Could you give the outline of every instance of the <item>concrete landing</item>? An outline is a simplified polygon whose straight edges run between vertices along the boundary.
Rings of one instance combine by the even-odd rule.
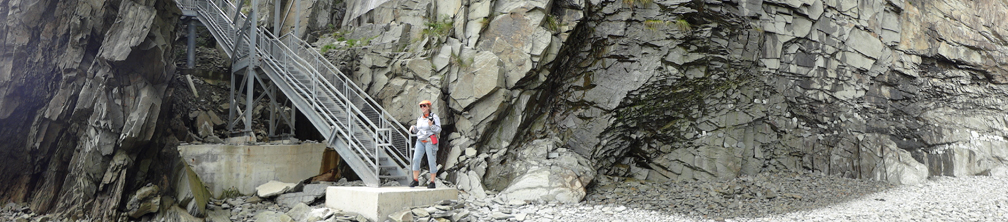
[[[451,188],[444,188],[428,189],[424,187],[408,188],[410,187],[342,187],[332,186],[327,189],[325,205],[330,208],[344,211],[357,213],[369,219],[377,221],[384,221],[388,218],[389,214],[408,208],[435,204],[443,200],[456,200],[458,195],[458,190]]]

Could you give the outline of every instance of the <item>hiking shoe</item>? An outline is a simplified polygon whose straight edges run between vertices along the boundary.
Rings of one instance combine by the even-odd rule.
[[[427,188],[432,189],[436,188],[435,187],[435,183],[432,181],[428,183]]]
[[[409,186],[409,187],[413,188],[411,187],[415,187],[419,185],[419,182],[416,180],[415,180],[411,182]]]

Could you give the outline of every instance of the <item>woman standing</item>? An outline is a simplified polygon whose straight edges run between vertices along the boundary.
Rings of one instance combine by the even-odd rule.
[[[419,185],[418,179],[420,172],[421,158],[426,153],[428,161],[430,173],[430,178],[427,187],[432,189],[436,187],[434,182],[437,172],[436,156],[438,148],[437,143],[438,140],[437,135],[441,130],[441,123],[439,118],[431,112],[431,102],[428,100],[424,100],[419,103],[422,114],[417,120],[415,125],[410,127],[410,132],[416,134],[417,138],[414,155],[412,160],[413,180],[410,185],[411,188]]]

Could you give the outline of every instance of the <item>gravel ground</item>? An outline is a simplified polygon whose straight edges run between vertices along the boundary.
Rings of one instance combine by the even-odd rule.
[[[515,201],[508,201],[504,195],[495,195],[491,198],[462,203],[455,208],[453,202],[413,209],[415,221],[427,221],[432,218],[442,222],[451,219],[463,221],[737,221],[1008,221],[1008,178],[992,177],[933,178],[923,184],[894,186],[879,182],[809,174],[764,174],[723,181],[655,183],[638,181],[631,178],[600,177],[583,202],[573,204]],[[252,221],[252,216],[264,211],[287,212],[292,209],[280,206],[270,200],[252,204],[244,203],[244,197],[220,201],[233,204],[236,208],[224,209],[222,217],[237,221]],[[8,203],[0,213],[0,221],[38,221],[42,218],[29,212],[24,206]],[[347,221],[355,217],[329,213],[327,221]],[[324,208],[319,202],[310,205],[309,210]],[[213,209],[221,208],[214,204]]]
[[[817,209],[789,213],[781,215],[772,215],[752,219],[740,218],[736,221],[1008,221],[1008,179],[995,177],[974,177],[956,178],[940,177],[919,185],[902,186],[883,192],[871,194],[857,199]]]
[[[791,174],[773,174],[716,182],[696,182],[661,184],[643,183],[636,181],[615,181],[611,184],[602,184],[582,202],[577,204],[551,204],[535,203],[517,206],[492,200],[484,208],[478,204],[469,207],[481,221],[500,219],[516,220],[515,215],[523,214],[525,221],[765,221],[1008,221],[1008,178],[986,177],[970,177],[958,178],[936,177],[921,185],[892,186],[873,181],[855,180],[826,176]],[[496,215],[492,212],[511,207],[511,217]],[[614,195],[622,192],[630,192],[623,195]],[[718,207],[726,204],[733,207]]]

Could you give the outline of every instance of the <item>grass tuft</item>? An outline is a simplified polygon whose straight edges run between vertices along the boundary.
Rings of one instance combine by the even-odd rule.
[[[440,38],[448,35],[453,28],[453,21],[449,17],[439,22],[426,22],[425,25],[427,26],[422,32],[422,34],[436,38]]]
[[[648,30],[655,31],[659,28],[667,26],[667,25],[672,22],[661,20],[645,20],[643,23]]]
[[[688,32],[693,30],[692,29],[691,24],[684,19],[679,19],[675,21],[675,24],[679,29],[680,30]]]

